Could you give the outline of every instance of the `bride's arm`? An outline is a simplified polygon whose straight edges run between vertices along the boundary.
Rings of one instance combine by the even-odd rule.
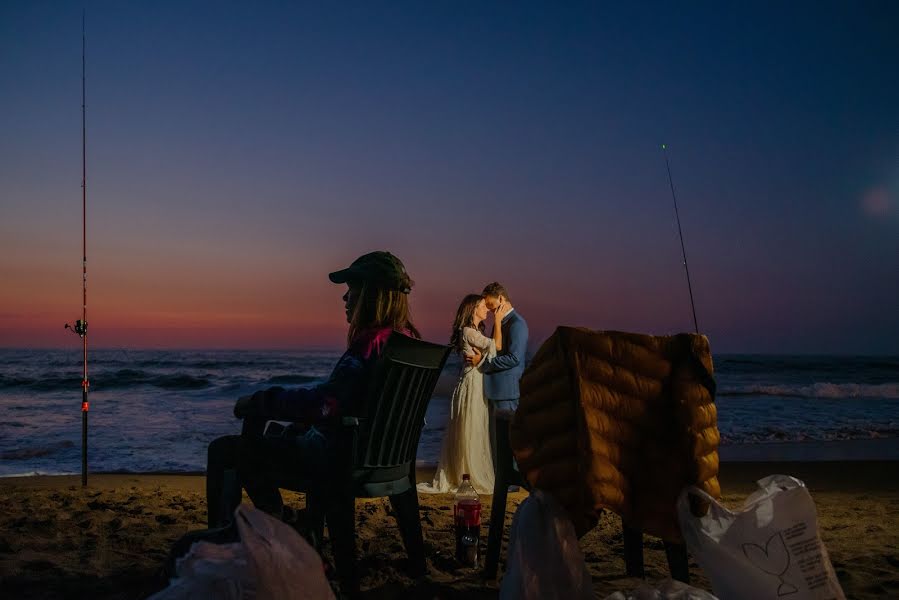
[[[510,311],[509,305],[507,303],[503,303],[496,311],[494,314],[493,340],[495,344],[495,348],[498,353],[501,350],[503,345],[502,330],[502,321]]]
[[[471,327],[465,327],[463,330],[463,335],[465,339],[472,347],[476,349],[482,354],[486,354],[490,347],[494,345],[494,340],[485,336],[477,330]]]

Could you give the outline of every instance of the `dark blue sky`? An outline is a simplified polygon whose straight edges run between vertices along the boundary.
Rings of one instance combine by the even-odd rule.
[[[403,258],[417,282],[413,306],[427,336],[444,337],[459,298],[497,278],[507,284],[539,342],[559,324],[659,333],[693,329],[661,143],[668,143],[701,328],[719,351],[899,353],[899,4],[891,2],[798,2],[726,6],[714,2],[612,6],[593,3],[351,3],[87,2],[91,292],[99,338],[109,344],[291,346],[340,344],[344,329],[338,295],[323,275],[371,248],[388,248]],[[2,224],[0,270],[0,345],[57,345],[56,325],[80,309],[80,3],[5,2],[0,9]]]

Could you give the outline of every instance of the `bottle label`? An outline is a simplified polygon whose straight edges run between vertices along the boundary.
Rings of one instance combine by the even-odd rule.
[[[462,564],[468,567],[477,567],[479,560],[480,528],[480,522],[481,502],[475,498],[464,498],[456,502],[454,506],[455,535],[456,539],[456,558]]]
[[[480,521],[481,505],[479,501],[475,500],[463,500],[454,505],[454,519],[457,526],[470,527],[480,525]]]

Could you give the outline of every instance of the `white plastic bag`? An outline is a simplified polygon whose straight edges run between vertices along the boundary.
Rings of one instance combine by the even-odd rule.
[[[249,563],[255,573],[256,597],[260,600],[334,600],[334,594],[325,575],[321,557],[310,544],[290,526],[261,511],[242,504],[235,512],[241,542],[245,547]]]
[[[846,600],[818,532],[815,505],[805,485],[798,479],[783,475],[772,475],[757,481],[759,489],[747,498],[741,511],[732,513],[703,491],[693,487],[684,490],[678,500],[678,513],[681,529],[688,548],[711,581],[715,594],[726,600],[758,600],[767,598],[793,600]],[[709,503],[709,511],[704,517],[696,517],[690,512],[689,495],[694,495]]]
[[[255,576],[248,564],[245,549],[241,543],[221,544],[200,541],[193,544],[188,553],[177,561],[177,577],[172,579],[168,587],[151,596],[146,600],[246,600],[256,598]]]
[[[616,592],[606,597],[605,600],[719,600],[715,596],[705,591],[671,579],[665,579],[656,588],[644,583],[631,592]]]
[[[334,600],[333,591],[324,575],[320,556],[292,527],[256,509],[242,503],[234,512],[240,538],[240,542],[229,544],[218,544],[202,541],[195,543],[184,557],[177,561],[177,577],[171,581],[170,585],[147,600],[310,600],[314,599]]]
[[[591,578],[572,523],[562,507],[552,496],[536,488],[519,506],[514,516],[511,528],[506,572],[502,580],[499,596],[501,600],[592,600],[594,596]]]

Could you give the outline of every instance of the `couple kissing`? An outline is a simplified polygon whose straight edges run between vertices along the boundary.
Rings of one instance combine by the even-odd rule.
[[[451,397],[449,415],[436,473],[432,482],[419,484],[417,490],[427,493],[446,493],[458,489],[464,473],[470,475],[471,483],[478,493],[492,494],[494,486],[496,450],[496,419],[511,418],[518,406],[520,378],[524,370],[528,331],[526,321],[515,309],[507,291],[499,282],[486,285],[481,294],[469,294],[463,298],[456,313],[450,343],[463,360],[460,374]],[[494,314],[491,337],[485,336],[485,322],[489,313]]]

